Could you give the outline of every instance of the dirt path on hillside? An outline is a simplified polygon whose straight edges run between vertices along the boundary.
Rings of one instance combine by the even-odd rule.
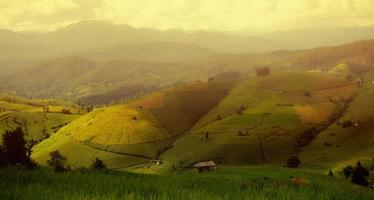
[[[78,142],[81,144],[85,145],[96,150],[107,152],[119,155],[122,155],[134,157],[145,159],[154,159],[152,158],[147,156],[136,154],[127,153],[119,152],[111,150],[98,147],[92,144],[87,142],[77,141]]]

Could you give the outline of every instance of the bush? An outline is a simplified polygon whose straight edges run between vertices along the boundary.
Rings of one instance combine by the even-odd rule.
[[[240,115],[243,114],[243,113],[246,109],[246,107],[242,105],[236,110],[236,113]]]
[[[354,77],[350,74],[346,76],[346,80],[349,81],[353,81],[354,79]]]
[[[287,160],[287,167],[290,168],[298,168],[301,162],[300,161],[298,157],[294,155],[292,156],[290,156]]]
[[[68,109],[63,108],[61,111],[63,114],[72,114],[70,110]]]
[[[366,168],[362,166],[360,161],[358,161],[356,167],[353,172],[352,175],[352,180],[351,178],[352,183],[353,183],[364,186],[368,186],[369,184],[368,180],[365,178],[369,176],[369,172]]]
[[[266,67],[261,67],[256,69],[256,72],[257,76],[266,76],[270,74],[270,70],[269,67],[265,66]]]
[[[95,170],[101,170],[106,168],[105,164],[104,163],[102,160],[96,157],[94,161],[92,161],[90,168],[90,169]]]
[[[347,166],[343,168],[343,173],[346,178],[349,178],[352,174],[354,170],[354,168],[350,165]]]
[[[56,172],[63,172],[67,171],[67,167],[66,169],[65,165],[67,158],[62,155],[61,154],[58,150],[54,151],[49,153],[50,157],[50,160],[47,161],[48,166],[52,168]]]
[[[344,128],[348,128],[353,126],[353,122],[349,120],[348,120],[344,122],[342,126]]]

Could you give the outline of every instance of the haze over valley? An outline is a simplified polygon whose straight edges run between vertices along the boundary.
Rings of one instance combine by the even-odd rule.
[[[374,181],[374,19],[371,1],[300,1],[284,0],[216,2],[210,1],[151,2],[133,3],[129,1],[42,1],[14,1],[0,0],[0,174],[5,179],[0,186],[0,199],[40,199],[43,195],[49,199],[314,199],[373,199]]]

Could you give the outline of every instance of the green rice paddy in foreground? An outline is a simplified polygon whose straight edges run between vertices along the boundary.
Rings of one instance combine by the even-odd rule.
[[[148,175],[114,171],[94,172],[71,172],[60,174],[47,169],[29,170],[10,168],[0,170],[0,199],[119,199],[215,199],[311,199],[315,200],[326,199],[344,199],[351,200],[374,199],[374,190],[369,189],[354,185],[343,179],[325,176],[299,170],[292,170],[284,168],[260,167],[222,167],[218,171],[201,174],[191,171],[169,175]],[[289,180],[291,176],[301,177],[310,183],[305,185],[296,185]]]

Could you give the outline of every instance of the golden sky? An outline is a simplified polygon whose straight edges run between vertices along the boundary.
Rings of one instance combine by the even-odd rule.
[[[189,30],[214,30],[251,32],[270,31],[305,28],[316,28],[336,26],[369,26],[374,25],[374,0],[0,0],[0,27],[16,30],[33,30],[42,31],[53,30],[57,28],[77,21],[90,19],[101,20],[141,27],[164,29],[179,28]]]

